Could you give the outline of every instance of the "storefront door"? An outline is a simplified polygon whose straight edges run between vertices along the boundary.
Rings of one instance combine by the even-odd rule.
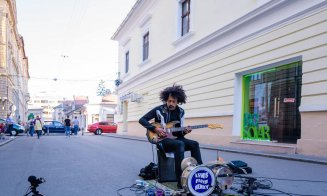
[[[243,134],[243,139],[276,141],[286,143],[295,143],[300,137],[301,130],[300,123],[300,116],[299,109],[301,98],[301,87],[302,71],[300,63],[294,63],[278,67],[268,70],[247,75],[243,77],[244,85],[244,112],[242,132]]]

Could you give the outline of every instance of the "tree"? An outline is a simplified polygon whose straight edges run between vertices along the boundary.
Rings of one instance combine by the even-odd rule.
[[[33,119],[34,119],[34,114],[32,113],[31,112],[28,116],[28,120]]]
[[[112,94],[111,93],[110,89],[106,89],[105,85],[105,81],[103,80],[101,80],[98,85],[97,94],[97,96],[102,96],[102,97],[108,94]]]

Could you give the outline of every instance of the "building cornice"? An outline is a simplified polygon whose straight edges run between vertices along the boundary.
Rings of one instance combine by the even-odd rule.
[[[14,25],[18,24],[17,23],[16,12],[16,6],[15,1],[11,0],[6,0],[9,8],[10,14],[12,16]]]
[[[16,5],[15,1],[11,0],[6,0],[7,3],[9,8],[9,13],[10,17],[12,20],[12,25],[11,23],[14,33],[12,34],[14,34],[16,42],[17,42],[17,46],[19,47],[19,37],[17,27],[17,16]]]

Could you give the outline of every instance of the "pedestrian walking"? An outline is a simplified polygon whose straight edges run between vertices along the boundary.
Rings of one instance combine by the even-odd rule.
[[[28,122],[29,130],[30,137],[31,135],[33,138],[35,127],[34,128],[35,125],[35,121],[33,116]]]
[[[67,117],[64,121],[65,125],[65,132],[67,137],[70,137],[71,125],[71,119],[70,121],[68,114]]]
[[[13,130],[13,121],[10,115],[11,114],[8,114],[6,120],[6,126],[7,132],[11,134],[12,130]]]
[[[78,133],[79,126],[79,122],[76,116],[75,117],[73,121],[73,125],[74,135],[77,135]]]
[[[42,122],[39,116],[36,116],[36,118],[34,122],[34,126],[35,130],[37,133],[38,138],[39,140],[42,133],[42,125],[43,127]]]
[[[5,131],[5,125],[6,127],[5,123],[0,123],[0,140],[5,139],[4,135]]]

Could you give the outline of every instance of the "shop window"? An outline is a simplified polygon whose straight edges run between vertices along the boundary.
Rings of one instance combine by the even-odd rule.
[[[243,100],[243,111],[242,138],[249,140],[256,140],[271,141],[291,143],[295,143],[300,137],[300,116],[299,109],[301,98],[302,72],[302,67],[300,62],[290,64],[277,67],[267,70],[250,74],[243,76],[243,85],[244,89]]]

